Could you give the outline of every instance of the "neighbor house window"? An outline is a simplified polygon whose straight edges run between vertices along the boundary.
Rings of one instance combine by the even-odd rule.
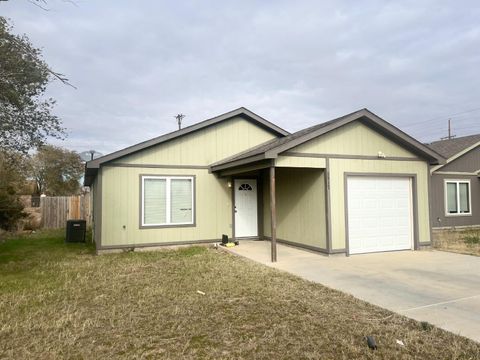
[[[449,181],[451,180],[445,182],[446,191],[446,215],[454,215],[471,214],[470,195],[470,181]]]
[[[142,176],[142,190],[141,198],[142,202],[141,217],[141,226],[147,226],[189,225],[194,223],[194,177],[168,176]]]

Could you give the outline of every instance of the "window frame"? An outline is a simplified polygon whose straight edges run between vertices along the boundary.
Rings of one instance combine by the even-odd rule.
[[[469,179],[444,179],[444,203],[445,217],[471,216],[472,214],[471,188],[471,183]],[[469,212],[463,212],[452,213],[448,212],[448,184],[450,183],[456,185],[456,190],[457,194],[456,198],[457,206],[458,211],[460,211],[460,184],[467,184],[468,188],[468,198]]]
[[[192,227],[196,226],[196,204],[195,200],[196,192],[196,179],[195,175],[150,175],[142,174],[140,177],[140,200],[139,223],[140,229],[164,228],[179,227]],[[149,179],[165,180],[166,182],[165,186],[166,192],[166,223],[154,224],[149,224],[145,223],[145,180]],[[190,222],[178,223],[171,223],[171,181],[176,179],[183,180],[191,180],[191,187],[192,219]]]

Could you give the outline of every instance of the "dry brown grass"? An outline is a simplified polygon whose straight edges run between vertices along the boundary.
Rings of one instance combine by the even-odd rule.
[[[83,245],[64,246],[58,236],[50,236],[47,240],[38,235],[34,239],[10,240],[0,246],[0,358],[146,359],[151,358],[284,359],[476,359],[480,358],[480,344],[433,327],[427,326],[333,290],[223,252],[200,247],[145,253],[126,253],[113,255],[93,256],[91,250]],[[365,345],[364,335],[372,335],[377,339],[378,351],[372,351]],[[406,346],[396,345],[396,339],[402,340]]]
[[[474,229],[470,230],[450,230],[436,231],[434,234],[434,248],[440,250],[453,252],[470,255],[480,256],[480,229]]]

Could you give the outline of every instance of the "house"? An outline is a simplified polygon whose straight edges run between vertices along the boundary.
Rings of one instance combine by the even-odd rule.
[[[432,142],[429,147],[447,159],[445,164],[440,164],[431,168],[431,212],[432,224],[434,228],[452,228],[480,226],[480,134]]]
[[[370,252],[413,249],[430,244],[429,185],[429,166],[443,163],[444,159],[434,151],[366,109],[361,110],[291,134],[245,108],[241,108],[222,115],[90,161],[86,164],[85,185],[92,186],[94,234],[97,250],[218,242],[223,234],[236,239],[269,239],[272,245],[272,261],[276,260],[276,241],[328,254],[343,253],[347,255]]]

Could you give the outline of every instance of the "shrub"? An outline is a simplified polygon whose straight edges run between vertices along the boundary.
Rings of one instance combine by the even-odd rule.
[[[4,187],[0,187],[0,228],[8,231],[15,230],[19,220],[24,218],[28,215],[23,211],[24,207],[20,199],[19,195],[17,195],[15,189],[11,186],[6,186]]]

